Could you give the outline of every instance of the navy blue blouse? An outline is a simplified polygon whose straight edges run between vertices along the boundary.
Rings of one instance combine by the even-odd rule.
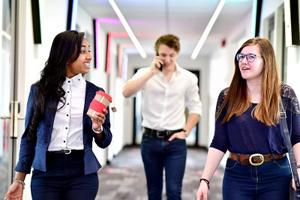
[[[251,116],[251,111],[255,108],[256,104],[252,104],[242,115],[232,117],[227,123],[222,123],[222,115],[215,121],[215,132],[214,137],[210,146],[211,147],[221,150],[225,153],[228,149],[230,152],[246,154],[259,153],[265,154],[272,153],[282,154],[287,152],[287,149],[284,143],[279,123],[275,126],[269,126],[259,121]],[[299,103],[293,90],[289,85],[282,84],[281,96],[285,110],[286,110],[288,127],[291,137],[291,141],[293,145],[300,142],[300,112]],[[228,90],[228,87],[219,94],[216,111],[217,112],[221,105]]]

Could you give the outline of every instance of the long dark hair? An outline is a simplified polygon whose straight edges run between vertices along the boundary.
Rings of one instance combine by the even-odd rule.
[[[41,72],[41,77],[37,84],[37,93],[35,97],[34,110],[30,123],[28,133],[28,137],[31,141],[35,141],[37,128],[39,123],[44,116],[48,101],[61,101],[64,107],[65,101],[64,97],[65,93],[62,86],[66,78],[67,64],[75,61],[79,57],[82,41],[84,37],[84,33],[79,32],[75,31],[64,31],[55,36],[51,48],[49,56],[45,64],[44,68]]]

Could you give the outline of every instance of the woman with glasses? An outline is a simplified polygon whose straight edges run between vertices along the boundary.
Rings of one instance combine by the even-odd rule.
[[[41,73],[41,77],[39,81],[31,86],[30,92],[27,104],[25,124],[25,130],[21,140],[19,159],[16,169],[15,179],[7,191],[5,199],[22,199],[24,186],[24,182],[26,175],[30,173],[33,167],[31,183],[31,192],[33,200],[94,200],[98,190],[98,176],[97,172],[101,167],[92,150],[93,139],[99,147],[104,148],[110,144],[112,137],[108,109],[96,114],[91,117],[87,115],[88,108],[97,91],[103,89],[84,79],[83,75],[89,72],[92,55],[89,44],[83,33],[75,31],[65,31],[60,33],[54,38],[48,59],[44,68]]]
[[[229,88],[222,90],[218,98],[216,109],[215,133],[209,149],[205,166],[197,193],[197,200],[207,199],[209,191],[209,183],[212,178],[214,173],[225,153],[229,151],[229,156],[227,160],[223,181],[223,200],[257,200],[261,199],[278,200],[285,200],[289,198],[289,190],[292,177],[288,160],[286,155],[287,149],[281,132],[280,123],[280,101],[282,101],[287,114],[287,120],[293,148],[298,165],[300,164],[300,110],[297,98],[292,88],[286,84],[280,83],[278,75],[275,57],[273,47],[267,39],[259,38],[254,38],[246,41],[239,49],[234,60],[235,66],[235,72]]]

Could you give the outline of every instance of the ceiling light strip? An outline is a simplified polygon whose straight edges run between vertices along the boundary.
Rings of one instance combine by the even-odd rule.
[[[169,34],[170,33],[170,29],[169,16],[169,1],[167,0],[165,0],[165,8],[166,22],[166,30],[168,31],[165,31]]]
[[[73,4],[72,15],[71,26],[71,30],[76,30],[76,21],[78,9],[78,0],[73,0]]]
[[[146,58],[147,56],[145,51],[136,37],[133,32],[125,18],[117,5],[114,0],[109,0],[110,5],[111,5],[121,22],[128,34],[131,40],[137,49],[142,58]]]
[[[256,28],[256,24],[257,8],[257,0],[253,0],[252,11],[252,17],[251,32],[252,36],[255,37]]]
[[[224,6],[225,2],[225,0],[220,0],[220,1],[217,7],[205,29],[201,37],[192,53],[191,57],[194,61],[198,55],[206,40],[213,26],[221,11]]]

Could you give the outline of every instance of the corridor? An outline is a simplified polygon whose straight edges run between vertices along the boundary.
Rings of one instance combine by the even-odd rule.
[[[127,147],[120,152],[111,162],[110,164],[105,166],[99,173],[100,184],[98,194],[96,200],[147,200],[146,193],[146,181],[144,175],[144,171],[139,148],[137,147]],[[195,195],[206,157],[206,150],[202,150],[194,148],[189,148],[185,175],[183,183],[183,187],[182,200],[191,200],[195,199]],[[210,194],[210,199],[215,200],[221,200],[221,188],[223,173],[223,169],[219,168],[216,172],[214,177],[210,184],[211,185]],[[164,200],[166,199],[164,195]]]

